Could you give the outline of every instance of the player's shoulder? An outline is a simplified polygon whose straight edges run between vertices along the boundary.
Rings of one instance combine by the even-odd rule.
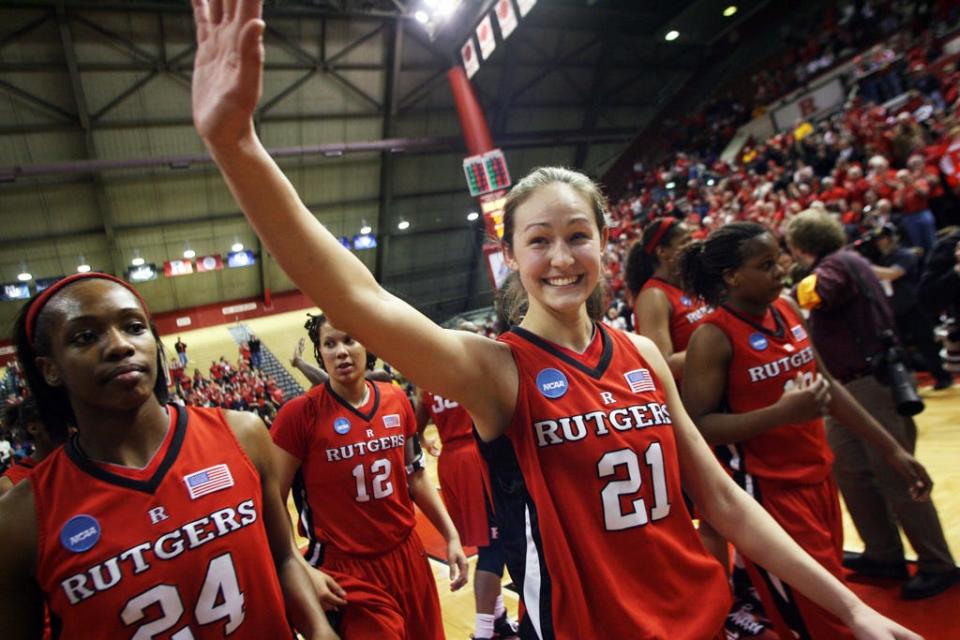
[[[251,412],[222,409],[223,419],[230,428],[244,453],[253,461],[255,466],[260,469],[263,456],[267,455],[271,446],[270,434],[263,421],[257,414]]]
[[[3,543],[0,547],[0,570],[15,572],[22,562],[28,562],[28,568],[36,557],[37,537],[37,516],[33,482],[29,479],[17,484],[0,498],[0,539]]]

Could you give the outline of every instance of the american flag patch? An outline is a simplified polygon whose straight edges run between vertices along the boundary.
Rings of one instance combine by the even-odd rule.
[[[807,338],[807,333],[802,325],[796,325],[791,327],[791,331],[794,338],[799,341]]]
[[[624,376],[633,393],[638,393],[655,390],[655,385],[652,377],[648,369],[643,368],[627,372]]]
[[[398,428],[401,426],[401,422],[399,414],[389,414],[383,416],[383,423],[386,428]]]
[[[183,477],[191,499],[196,499],[203,496],[235,485],[229,469],[226,464],[220,464],[187,475]]]

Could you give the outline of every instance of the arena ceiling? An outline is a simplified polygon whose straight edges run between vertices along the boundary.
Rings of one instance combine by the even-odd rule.
[[[237,241],[258,253],[257,266],[148,281],[138,286],[155,312],[292,289],[293,284],[259,246],[191,127],[189,90],[195,40],[188,1],[4,1],[0,7],[0,283],[14,282],[23,270],[40,279],[72,273],[82,261],[98,269],[122,274],[135,256],[160,265],[190,249],[198,255],[226,254]],[[467,36],[494,1],[464,0],[454,19],[431,40],[411,15],[419,0],[273,0],[265,5],[267,59],[263,99],[255,117],[258,130],[314,214],[335,234],[351,237],[366,223],[379,236],[377,249],[357,252],[385,286],[438,320],[489,301],[490,288],[480,252],[481,224],[465,218],[476,206],[467,191],[460,162],[465,154],[446,76]],[[505,151],[513,177],[541,164],[565,164],[599,176],[696,75],[717,42],[768,4],[767,0],[740,2],[738,14],[729,20],[720,15],[727,1],[542,0],[472,79],[497,145]],[[8,336],[19,302],[0,302],[0,337]],[[663,40],[670,28],[683,34],[674,43]],[[718,79],[712,75],[695,79],[705,87]]]

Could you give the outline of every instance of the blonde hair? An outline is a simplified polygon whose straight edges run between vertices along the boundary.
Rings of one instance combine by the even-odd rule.
[[[799,213],[788,221],[786,229],[786,235],[789,243],[802,251],[821,257],[840,249],[846,244],[846,234],[842,225],[836,217],[824,211],[813,209],[808,209]]]

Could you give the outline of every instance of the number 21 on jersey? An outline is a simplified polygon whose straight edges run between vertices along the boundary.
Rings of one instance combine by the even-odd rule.
[[[631,449],[623,449],[607,452],[599,461],[597,467],[598,477],[603,478],[617,475],[619,468],[625,468],[627,476],[624,480],[610,480],[601,491],[601,497],[605,528],[609,531],[617,531],[645,525],[649,522],[665,518],[670,512],[670,504],[666,484],[662,448],[660,442],[652,442],[644,453],[644,460],[649,468],[653,490],[654,504],[648,509],[645,498],[637,497],[631,501],[632,510],[623,511],[622,497],[636,495],[643,483],[641,468],[637,453]]]

